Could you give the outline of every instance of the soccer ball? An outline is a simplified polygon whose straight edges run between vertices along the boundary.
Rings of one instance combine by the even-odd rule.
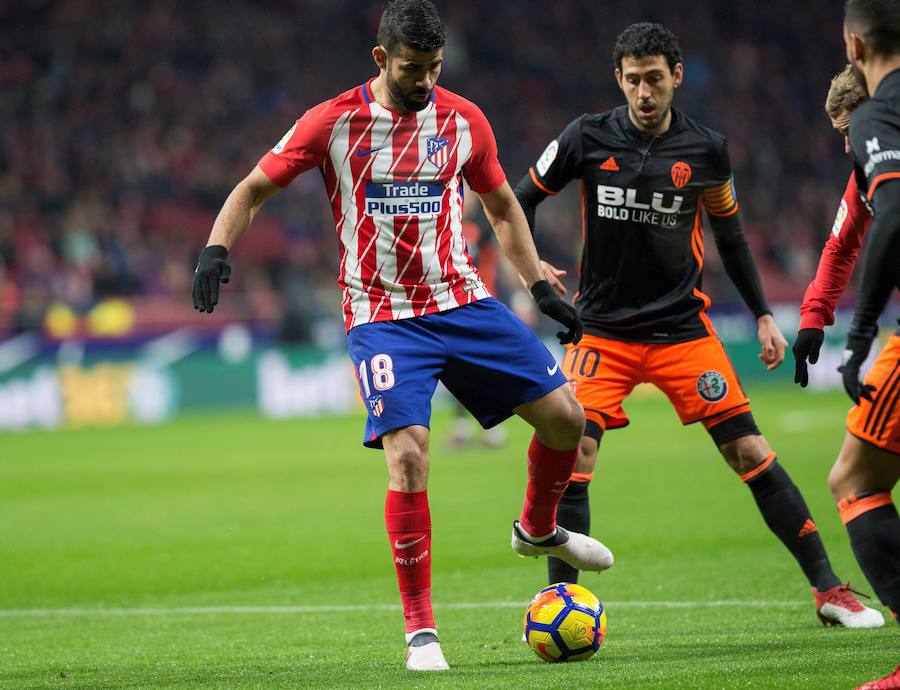
[[[557,583],[542,589],[536,594],[526,609],[523,623],[526,640],[531,649],[542,659],[549,662],[578,661],[590,658],[599,648],[606,634],[606,615],[603,605],[593,593],[580,585],[568,583]]]

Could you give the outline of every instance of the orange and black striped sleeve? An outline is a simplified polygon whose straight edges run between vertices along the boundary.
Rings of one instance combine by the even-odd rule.
[[[702,195],[703,204],[710,216],[725,217],[738,213],[738,203],[734,191],[733,177],[729,176],[727,180],[716,185],[703,190]]]

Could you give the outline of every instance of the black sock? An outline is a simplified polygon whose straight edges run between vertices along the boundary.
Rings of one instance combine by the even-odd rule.
[[[588,491],[589,482],[570,481],[558,505],[556,519],[558,524],[565,529],[589,535],[590,523],[590,507]],[[548,557],[548,576],[550,584],[561,582],[577,583],[579,571],[567,563],[554,557]]]
[[[892,502],[862,513],[846,524],[853,551],[865,575],[879,599],[894,612],[900,612],[900,518]]]
[[[832,569],[821,539],[800,491],[777,461],[775,458],[762,473],[746,481],[767,525],[794,556],[812,586],[819,591],[825,591],[841,583]]]

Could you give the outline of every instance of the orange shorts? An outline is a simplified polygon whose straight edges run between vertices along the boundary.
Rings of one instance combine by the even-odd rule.
[[[578,400],[584,407],[587,419],[599,425],[601,429],[624,427],[630,422],[621,404],[638,383],[652,383],[665,393],[675,408],[683,425],[701,421],[709,428],[725,420],[750,410],[749,402],[722,344],[715,335],[677,344],[651,344],[619,341],[586,334],[576,347],[568,344],[563,362],[563,372],[569,379]]]
[[[858,438],[891,453],[900,454],[900,336],[892,335],[865,377],[865,383],[876,386],[872,402],[862,399],[859,404],[851,409],[847,418],[847,430]]]

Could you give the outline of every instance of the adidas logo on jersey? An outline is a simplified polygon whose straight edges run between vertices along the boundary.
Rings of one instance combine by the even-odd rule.
[[[610,156],[606,161],[599,166],[600,169],[606,171],[619,171],[620,169],[614,157]]]

